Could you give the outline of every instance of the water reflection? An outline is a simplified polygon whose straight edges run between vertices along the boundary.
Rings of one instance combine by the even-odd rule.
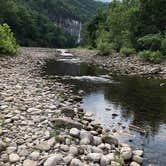
[[[135,138],[133,141],[133,146],[140,143],[144,145],[145,155],[146,160],[144,164],[150,163],[154,163],[162,165],[166,165],[166,158],[165,160],[166,153],[165,148],[166,150],[166,87],[160,87],[161,81],[152,79],[149,80],[141,78],[115,77],[111,78],[111,82],[101,82],[96,85],[95,79],[91,79],[91,81],[82,81],[79,79],[65,80],[65,83],[75,85],[75,90],[77,91],[81,89],[87,92],[83,99],[83,106],[86,111],[93,112],[98,120],[104,125],[108,127],[113,125],[114,127],[119,129],[119,122],[127,126],[130,123],[143,128],[147,131],[147,135],[143,136],[137,133]],[[48,61],[43,68],[43,74],[48,76],[51,75],[57,75],[61,76],[68,75],[75,77],[76,76],[98,76],[108,73],[102,70],[95,66],[84,63],[68,63],[64,61]],[[114,112],[118,115],[116,118],[111,117]],[[110,111],[106,110],[108,107]]]

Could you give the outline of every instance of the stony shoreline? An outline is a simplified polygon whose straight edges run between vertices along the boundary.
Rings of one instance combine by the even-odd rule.
[[[61,83],[42,78],[40,74],[41,70],[41,66],[46,59],[50,58],[54,58],[60,54],[54,49],[30,48],[21,48],[17,57],[1,57],[0,60],[0,134],[0,165],[5,166],[68,166],[122,166],[120,165],[140,166],[143,161],[143,149],[138,149],[133,151],[129,144],[120,144],[119,142],[108,129],[103,129],[101,125],[95,119],[91,113],[85,113],[83,109],[80,107],[81,95],[73,95],[70,87]]]
[[[160,64],[154,64],[147,62],[143,61],[138,57],[135,55],[127,57],[125,57],[121,55],[118,53],[114,53],[113,55],[107,56],[99,56],[97,51],[93,50],[81,49],[70,49],[69,52],[70,52],[74,55],[90,63],[96,64],[108,70],[110,70],[110,75],[137,76],[139,76],[151,78],[151,77],[159,79],[166,79],[166,61],[164,61]]]

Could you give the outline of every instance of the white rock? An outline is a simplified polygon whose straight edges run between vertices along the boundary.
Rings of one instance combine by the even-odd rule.
[[[86,145],[90,144],[90,140],[87,138],[83,138],[82,140],[81,138],[80,145]]]
[[[78,159],[72,159],[71,164],[70,162],[70,166],[83,166],[83,163]]]
[[[78,138],[80,135],[80,130],[79,130],[76,128],[72,128],[70,131],[70,135]]]
[[[104,155],[101,157],[100,164],[102,166],[106,166],[110,164],[111,164],[111,162],[110,158]]]
[[[30,158],[33,160],[38,160],[38,159],[40,155],[41,154],[37,151],[35,151],[30,154]]]
[[[91,133],[85,130],[81,130],[80,133],[80,139],[82,139],[86,138],[90,140],[91,141],[92,140],[92,136]]]
[[[132,157],[133,161],[134,161],[140,164],[142,164],[143,160],[143,158],[137,155],[133,155],[133,159]]]
[[[73,158],[73,155],[70,154],[65,157],[63,159],[66,164],[69,164]]]
[[[37,166],[37,162],[32,160],[26,159],[28,160],[24,160],[23,165],[24,166]]]
[[[8,154],[2,154],[0,158],[3,160],[1,161],[8,162],[9,158]]]
[[[48,158],[44,164],[44,166],[56,166],[58,163],[59,165],[62,160],[63,162],[63,156],[60,154],[56,154]]]
[[[78,148],[73,146],[71,146],[69,152],[71,154],[74,156],[78,155]]]
[[[99,162],[102,156],[102,154],[100,153],[89,153],[87,156],[88,159],[95,162]]]
[[[122,147],[120,152],[122,157],[123,157],[124,160],[130,160],[132,156],[132,151],[130,147]]]
[[[100,145],[102,142],[102,141],[101,137],[93,136],[93,144],[96,146]]]
[[[36,149],[43,151],[48,151],[49,150],[54,146],[55,142],[55,138],[52,138],[47,141],[42,142],[36,146]]]
[[[68,152],[69,150],[69,146],[65,145],[61,145],[60,148],[62,150],[65,152]]]
[[[143,151],[141,150],[137,150],[133,151],[134,156],[135,155],[142,156],[143,155]]]
[[[8,154],[10,154],[17,150],[17,147],[7,147],[6,151],[7,151]]]
[[[9,161],[12,163],[16,162],[20,160],[20,158],[17,154],[13,153],[9,155]]]
[[[95,153],[103,153],[103,150],[97,147],[93,146],[92,148],[92,152]]]
[[[133,161],[130,165],[131,166],[140,166],[140,164],[138,164],[138,163]]]

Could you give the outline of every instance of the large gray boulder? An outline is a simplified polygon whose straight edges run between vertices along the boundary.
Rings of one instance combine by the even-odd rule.
[[[59,118],[55,118],[50,121],[56,126],[58,127],[62,127],[75,128],[81,129],[82,128],[82,124],[71,119],[65,117],[61,118],[63,117]]]

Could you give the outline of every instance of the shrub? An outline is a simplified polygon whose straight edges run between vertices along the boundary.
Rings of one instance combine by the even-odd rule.
[[[161,50],[164,56],[165,55],[166,57],[166,32],[162,40],[161,46]]]
[[[155,53],[155,51],[145,50],[140,52],[138,53],[140,54],[138,54],[140,58],[141,58],[146,61],[149,61],[155,63],[160,63],[162,59],[162,55],[160,51],[156,51]]]
[[[11,31],[10,27],[6,24],[2,24],[1,26],[0,24],[0,53],[9,54],[15,54],[17,50],[18,45],[17,44],[13,34]]]
[[[120,53],[126,56],[128,56],[135,53],[135,49],[133,48],[122,47],[120,51]]]
[[[138,44],[140,45],[141,49],[145,50],[149,50],[156,51],[161,49],[161,42],[162,38],[160,34],[149,34],[145,36],[138,39]]]
[[[99,44],[98,43],[98,48],[100,52],[101,55],[108,55],[112,53],[114,49],[113,50],[113,45],[110,43],[104,42]]]

